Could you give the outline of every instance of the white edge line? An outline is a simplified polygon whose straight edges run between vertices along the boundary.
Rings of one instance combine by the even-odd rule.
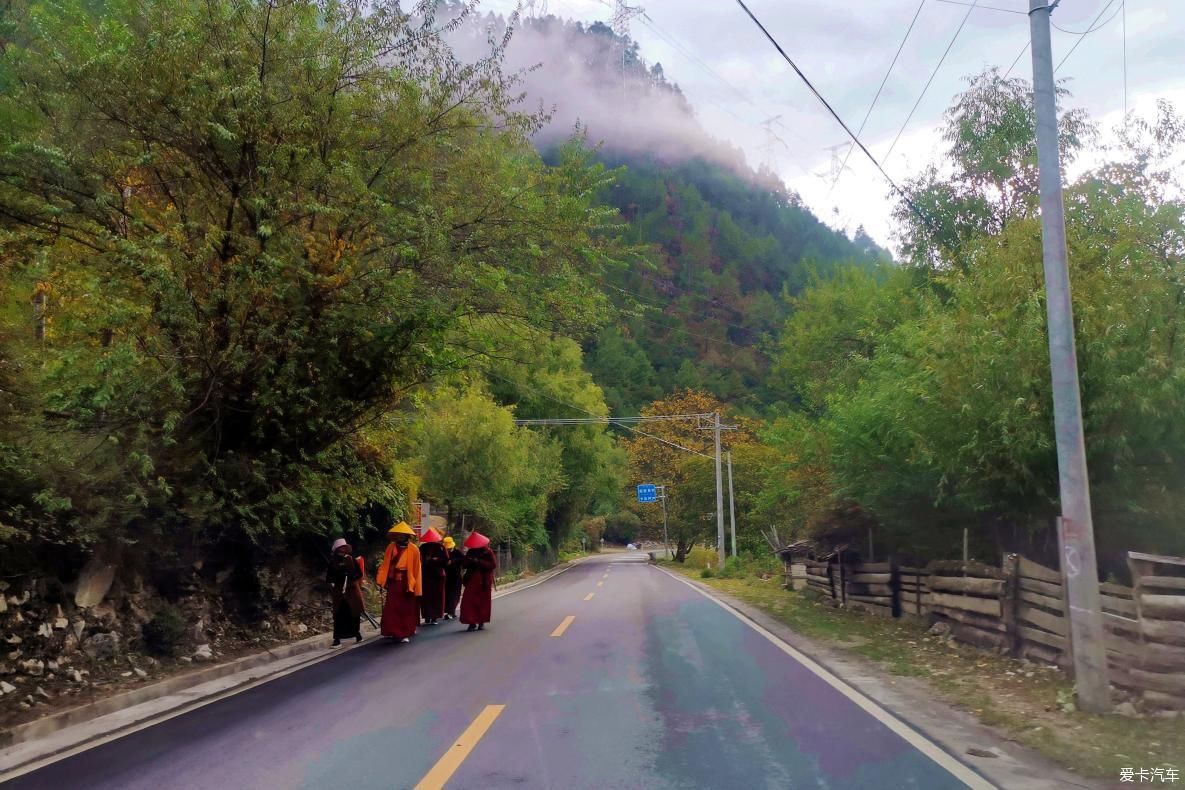
[[[523,590],[530,589],[551,580],[566,572],[589,558],[585,556],[572,561],[559,570],[529,584],[499,592],[496,592],[493,596],[494,600]]]
[[[996,790],[996,786],[910,726],[806,655],[726,603],[692,582],[658,566],[653,566],[668,576],[686,585],[725,610],[751,628],[884,725],[934,762],[974,790]]]
[[[167,721],[198,709],[307,668],[313,665],[345,654],[358,646],[351,646],[347,649],[314,656],[289,668],[267,675],[145,719],[88,740],[50,755],[35,759],[22,765],[9,769],[0,770],[0,784],[7,782],[53,764]],[[588,558],[583,557],[571,562],[565,567],[530,584],[497,593],[494,597],[499,598],[540,585],[555,578]]]

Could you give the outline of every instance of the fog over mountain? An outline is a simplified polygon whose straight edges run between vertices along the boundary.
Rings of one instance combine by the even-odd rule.
[[[603,144],[608,149],[625,154],[643,154],[661,161],[679,161],[697,156],[726,165],[744,175],[755,176],[740,149],[710,136],[697,121],[695,111],[676,85],[667,80],[660,63],[648,63],[635,42],[617,37],[609,27],[599,21],[588,25],[554,17],[514,19],[492,14],[475,14],[449,39],[463,60],[472,61],[489,55],[492,42],[501,42],[509,24],[514,23],[505,53],[504,70],[521,76],[525,110],[544,109],[551,118],[535,138],[542,149],[571,136],[579,129],[591,145]]]

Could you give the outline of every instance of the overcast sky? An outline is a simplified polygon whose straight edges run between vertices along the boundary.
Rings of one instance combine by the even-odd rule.
[[[647,14],[632,21],[631,33],[649,62],[661,62],[668,77],[682,86],[708,132],[743,148],[751,164],[769,163],[826,223],[850,231],[862,223],[879,242],[890,245],[892,228],[887,184],[857,150],[833,190],[831,146],[846,144],[846,136],[733,0],[637,0]],[[994,64],[1008,70],[1028,40],[1027,0],[980,0],[979,4],[1023,13],[968,7],[941,0],[927,0],[861,137],[895,180],[906,180],[934,158],[943,113],[968,76]],[[1169,98],[1185,111],[1185,2],[1181,0],[1063,0],[1052,18],[1068,31],[1086,31],[1097,17],[1101,26],[1087,35],[1056,76],[1069,79],[1073,105],[1084,107],[1105,130],[1121,122],[1124,104],[1124,22],[1126,26],[1127,98],[1130,109],[1149,113],[1158,97]],[[919,5],[919,0],[748,0],[748,5],[852,128],[857,129]],[[547,13],[574,19],[610,21],[612,0],[546,0]],[[966,24],[890,157],[887,152],[964,17]],[[1056,64],[1081,37],[1055,29],[1053,42]],[[504,11],[514,8],[511,0],[486,0],[482,9]],[[1026,51],[1012,73],[1029,78],[1032,66]],[[848,148],[835,149],[841,160]]]

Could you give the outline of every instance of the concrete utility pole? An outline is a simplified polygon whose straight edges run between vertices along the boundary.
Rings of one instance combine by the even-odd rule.
[[[667,486],[663,485],[659,487],[659,494],[662,504],[664,535],[664,543],[666,554],[666,559],[672,559],[673,555],[670,549],[667,521]]]
[[[733,476],[731,452],[727,452],[728,470],[729,513],[731,533],[731,556],[737,557],[737,550],[734,498],[733,489]]]
[[[1062,516],[1059,522],[1061,565],[1066,584],[1076,688],[1081,709],[1099,714],[1111,710],[1104,630],[1101,612],[1078,377],[1067,256],[1050,27],[1049,0],[1030,0],[1030,21],[1044,267],[1056,442]]]
[[[724,568],[726,556],[723,515],[722,469],[721,452],[721,426],[720,413],[716,411],[713,415],[714,422],[713,426],[714,434],[715,456],[716,500],[717,508],[717,538],[719,566],[722,570]]]

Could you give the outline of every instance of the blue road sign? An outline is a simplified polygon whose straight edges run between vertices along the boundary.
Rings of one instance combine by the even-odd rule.
[[[657,502],[657,489],[655,484],[643,484],[637,486],[637,501],[643,503]]]

